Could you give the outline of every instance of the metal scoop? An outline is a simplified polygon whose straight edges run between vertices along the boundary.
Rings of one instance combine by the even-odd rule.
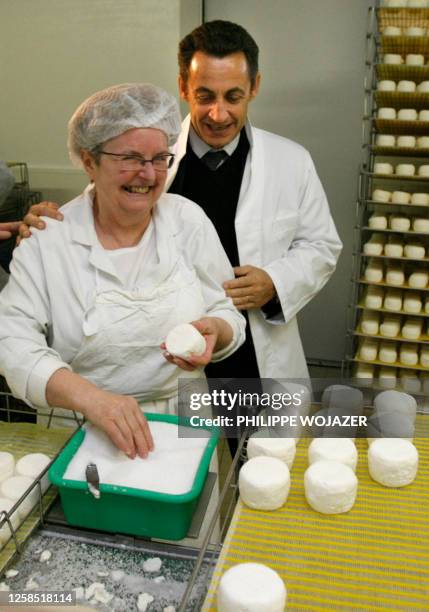
[[[89,463],[86,468],[86,479],[88,484],[88,488],[90,492],[96,499],[100,499],[100,492],[99,485],[100,487],[99,475],[97,467],[95,463]]]

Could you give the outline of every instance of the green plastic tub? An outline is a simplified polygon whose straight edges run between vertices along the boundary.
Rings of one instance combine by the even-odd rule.
[[[192,488],[187,494],[174,495],[106,484],[100,484],[100,499],[95,499],[88,489],[86,482],[66,479],[63,476],[71,460],[80,446],[85,436],[85,431],[81,429],[73,437],[49,469],[49,477],[52,483],[58,487],[66,520],[71,525],[104,531],[173,540],[178,540],[186,536],[196,507],[206,479],[211,458],[219,437],[219,429],[209,429],[211,434],[196,474]],[[174,415],[144,413],[148,421],[161,421],[189,426],[189,422]]]

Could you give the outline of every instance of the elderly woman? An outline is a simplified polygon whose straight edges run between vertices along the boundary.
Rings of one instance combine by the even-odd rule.
[[[32,406],[59,407],[80,412],[90,421],[106,432],[116,446],[130,456],[146,456],[153,444],[149,428],[141,407],[150,407],[151,411],[174,411],[179,376],[202,377],[204,364],[229,356],[244,340],[244,321],[221,286],[233,273],[213,226],[198,206],[180,196],[163,193],[167,171],[174,158],[167,148],[174,143],[180,130],[180,117],[175,99],[164,91],[150,84],[126,84],[108,88],[95,94],[82,103],[69,122],[69,149],[72,160],[83,167],[91,181],[84,193],[63,207],[64,223],[46,218],[46,231],[36,231],[15,250],[9,283],[0,296],[0,371],[6,378],[12,392]],[[167,354],[159,348],[174,325],[190,321],[206,338],[206,350],[202,356],[184,361]]]

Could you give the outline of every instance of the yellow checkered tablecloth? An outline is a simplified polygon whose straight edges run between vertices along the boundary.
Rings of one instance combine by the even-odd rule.
[[[74,432],[75,428],[50,428],[30,423],[9,423],[0,421],[0,451],[12,452],[16,461],[26,454],[36,452],[45,453],[53,460]],[[19,543],[23,543],[37,526],[40,521],[40,512],[37,505],[17,531],[17,538]],[[16,552],[15,540],[11,539],[0,551],[0,572],[7,566]],[[56,492],[52,486],[43,497],[43,512],[47,509],[56,497]]]
[[[359,485],[356,503],[349,513],[338,515],[322,515],[312,510],[304,500],[303,475],[308,465],[307,458],[308,440],[300,440],[291,474],[291,490],[286,504],[279,510],[272,512],[255,511],[246,507],[239,501],[203,607],[204,611],[216,611],[216,591],[220,576],[230,567],[238,563],[249,562],[264,563],[278,572],[284,580],[288,591],[287,610],[336,612],[342,611],[429,612],[429,438],[414,440],[419,452],[419,469],[416,481],[407,487],[395,489],[382,487],[370,478],[367,467],[367,440],[356,440],[360,458],[357,470]]]

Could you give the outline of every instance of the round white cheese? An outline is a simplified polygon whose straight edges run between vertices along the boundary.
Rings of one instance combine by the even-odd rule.
[[[418,175],[424,177],[428,177],[429,175],[429,164],[422,164],[418,169]],[[427,112],[429,116],[429,113],[429,111],[424,111]],[[429,120],[429,117],[428,118],[427,120]]]
[[[361,329],[364,334],[372,335],[376,335],[379,330],[379,318],[380,318],[378,313],[371,313],[365,312],[361,319],[360,323]]]
[[[425,289],[429,281],[429,273],[424,270],[419,270],[410,274],[408,281],[409,286],[416,289]]]
[[[372,193],[372,200],[378,202],[383,202],[385,203],[390,201],[391,196],[391,192],[386,190],[379,189],[375,189]]]
[[[374,413],[378,415],[382,413],[386,413],[399,412],[405,415],[414,422],[416,415],[417,403],[414,397],[406,393],[401,392],[394,390],[379,393],[374,400]]]
[[[422,301],[419,293],[411,291],[407,291],[405,295],[403,305],[403,310],[408,313],[412,314],[416,314],[420,312],[422,307]]]
[[[15,461],[13,456],[10,452],[2,451],[0,454],[0,483],[13,475],[15,465]]]
[[[40,453],[33,453],[26,455],[17,461],[15,472],[17,476],[24,476],[32,478],[33,480],[37,478],[42,471],[47,467],[51,460],[46,454]],[[49,486],[48,474],[45,474],[41,483],[43,492],[45,492]]]
[[[379,287],[368,287],[365,296],[364,301],[366,308],[381,308],[383,303],[384,296],[384,292],[383,288]]]
[[[318,461],[310,465],[304,475],[304,482],[305,494],[307,501],[312,508],[317,511],[324,514],[335,514],[347,512],[352,508],[356,498],[358,482],[356,475],[350,467],[341,463],[330,461]]]
[[[400,80],[397,86],[397,91],[404,92],[414,92],[416,89],[416,84],[414,81],[404,80]]]
[[[392,164],[384,162],[378,162],[374,164],[374,173],[377,174],[384,175],[388,175],[393,174],[393,168]]]
[[[391,201],[396,204],[407,204],[409,203],[411,198],[411,194],[409,192],[401,191],[397,190],[399,191],[394,191],[392,194]]]
[[[415,340],[419,339],[422,331],[422,319],[407,319],[404,324],[402,328],[402,336],[407,339]]]
[[[415,167],[413,164],[403,163],[402,164],[398,164],[395,169],[395,171],[396,175],[401,176],[413,176],[415,173]]]
[[[396,369],[394,368],[381,367],[379,370],[379,374],[378,378],[379,386],[385,389],[391,389],[395,387],[397,383]]]
[[[396,85],[395,81],[389,80],[381,80],[378,82],[377,89],[380,91],[395,91],[396,89]]]
[[[406,365],[412,366],[417,365],[418,361],[418,354],[417,345],[413,343],[405,343],[401,345],[400,351],[399,360],[401,364]]]
[[[378,351],[378,342],[374,340],[366,339],[361,342],[359,353],[359,357],[363,360],[368,361],[372,361],[376,360]]]
[[[204,337],[191,323],[186,323],[175,326],[168,334],[165,341],[167,351],[172,355],[183,359],[187,359],[194,355],[195,356],[202,355],[206,349],[206,342]]]
[[[380,134],[376,136],[376,145],[380,147],[394,147],[396,143],[396,141],[395,136],[392,135]]]
[[[3,497],[0,500],[0,519],[3,519],[2,511],[9,512],[13,506],[15,502],[13,500]],[[7,522],[0,528],[0,545],[6,542],[11,536],[11,531]],[[14,512],[10,518],[12,525],[13,529],[17,529],[19,525],[19,520],[18,513]]]
[[[244,503],[251,508],[259,510],[275,510],[281,507],[286,501],[290,487],[290,476],[288,467],[284,462],[275,457],[259,456],[248,460],[241,468],[239,474],[239,489],[240,495]]]
[[[404,253],[405,257],[415,259],[423,259],[425,256],[425,247],[420,243],[416,242],[412,242],[405,245],[404,249]]]
[[[385,337],[394,338],[399,334],[400,328],[400,324],[401,318],[393,315],[391,316],[385,316],[381,325],[380,326],[380,334]]]
[[[424,56],[421,54],[407,54],[405,60],[406,65],[423,66],[424,64]]]
[[[400,311],[402,307],[402,292],[397,290],[388,290],[385,295],[383,304],[385,309],[393,312]]]
[[[418,117],[419,121],[429,121],[429,110],[425,109],[423,109],[419,111],[419,113]]]
[[[402,28],[395,26],[387,26],[383,28],[383,35],[386,36],[400,36],[402,32]]]
[[[374,368],[371,364],[359,363],[356,367],[355,371],[354,376],[359,379],[359,383],[363,386],[368,386],[372,384],[374,376]]]
[[[0,491],[1,495],[12,500],[14,503],[18,501],[31,486],[35,482],[33,478],[22,476],[14,476],[2,482],[0,486]],[[18,507],[18,514],[21,519],[25,518],[37,503],[39,494],[37,485]]]
[[[354,471],[356,470],[358,455],[355,444],[348,438],[315,438],[308,447],[308,459],[310,464],[323,460],[342,463],[349,466]]]
[[[416,448],[410,441],[397,438],[381,438],[373,441],[368,450],[368,465],[370,476],[377,482],[387,487],[401,487],[410,484],[416,477],[418,466],[418,453]]]
[[[396,119],[397,114],[395,109],[390,107],[382,107],[378,109],[377,113],[377,117],[380,119],[388,120],[392,120]]]
[[[249,459],[260,456],[264,456],[275,457],[286,463],[289,469],[292,467],[296,451],[296,442],[294,438],[278,437],[265,437],[268,435],[263,431],[257,431],[249,437],[247,445],[247,455]]]
[[[287,598],[287,591],[283,581],[277,573],[266,565],[255,563],[242,563],[232,567],[225,572],[220,580],[217,595],[217,612],[284,612]]]
[[[370,282],[381,282],[383,279],[383,274],[384,270],[383,267],[383,263],[378,261],[370,261],[367,266],[365,270],[365,279]]]
[[[429,202],[429,194],[425,193],[413,193],[411,196],[411,204],[428,206]],[[429,142],[428,143],[428,149],[429,147]],[[429,137],[428,140],[429,141]]]
[[[378,359],[384,363],[394,364],[397,360],[397,349],[395,343],[387,342],[381,342],[379,350]]]
[[[428,80],[420,82],[417,86],[417,91],[423,93],[428,93],[429,91],[429,82]],[[429,138],[428,136],[427,138]]]
[[[416,109],[411,109],[407,108],[405,109],[400,109],[397,114],[397,118],[400,120],[410,121],[414,121],[417,120],[418,114]]]
[[[429,233],[429,218],[415,217],[413,220],[413,230],[417,232],[428,233]]]
[[[399,267],[389,266],[386,270],[386,274],[385,276],[387,284],[393,286],[402,286],[405,281],[405,277],[404,270]],[[390,242],[386,246],[386,255],[393,257],[401,257],[402,255],[403,246],[398,242]]]

